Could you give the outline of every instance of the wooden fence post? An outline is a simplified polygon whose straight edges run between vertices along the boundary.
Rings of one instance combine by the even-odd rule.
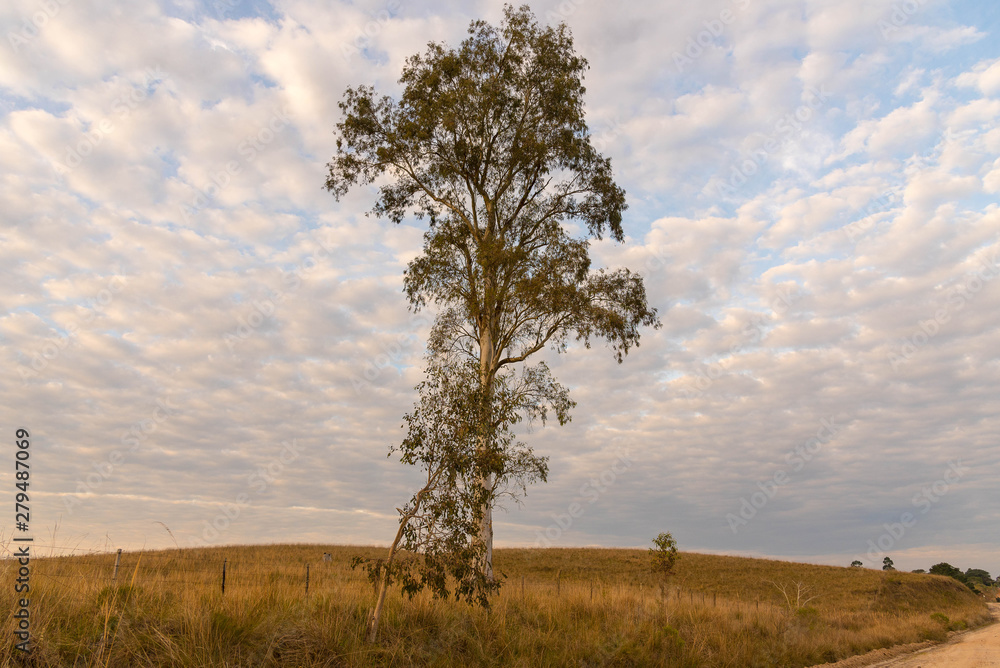
[[[557,595],[559,595],[561,588],[561,569],[557,570]]]
[[[522,599],[524,598],[525,590],[525,577],[526,576],[522,575],[521,582],[521,595]]]
[[[117,551],[112,580],[113,582],[116,581],[117,575],[119,568],[120,560],[122,551],[120,547]]]
[[[226,569],[227,559],[224,560],[222,571],[221,592],[224,596],[225,591]]]
[[[307,598],[308,598],[309,590],[309,565],[307,562],[306,567],[305,592]]]

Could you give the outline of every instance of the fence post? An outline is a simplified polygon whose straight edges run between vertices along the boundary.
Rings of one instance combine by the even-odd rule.
[[[593,579],[591,579],[590,586],[590,599],[591,603],[593,601],[594,585]]]
[[[525,590],[525,577],[526,576],[522,575],[521,582],[521,595],[522,599],[524,598]]]
[[[716,602],[717,592],[713,592],[713,607],[716,607]]]
[[[224,560],[222,571],[221,592],[224,596],[225,591],[226,569],[227,559]]]
[[[121,554],[122,551],[121,548],[118,548],[115,561],[112,582],[116,581],[118,571],[120,562]]]
[[[305,591],[306,597],[308,597],[309,589],[309,565],[307,562],[306,567],[306,568]]]
[[[557,570],[557,596],[560,592],[561,588],[561,569]]]

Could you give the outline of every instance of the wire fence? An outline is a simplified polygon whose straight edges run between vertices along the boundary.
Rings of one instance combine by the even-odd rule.
[[[244,589],[267,587],[284,589],[290,593],[297,590],[306,598],[312,593],[343,591],[344,587],[372,586],[362,569],[352,570],[342,552],[336,559],[318,551],[314,552],[316,562],[303,560],[299,552],[297,561],[280,561],[269,559],[239,558],[240,550],[217,548],[199,553],[184,551],[98,551],[68,546],[47,546],[43,548],[73,553],[32,559],[32,576],[67,587],[130,585],[196,588],[217,592],[223,596]],[[524,597],[529,594],[568,595],[593,601],[602,598],[612,591],[642,591],[665,602],[685,603],[713,607],[720,605],[740,605],[757,609],[773,607],[774,602],[760,599],[742,600],[719,596],[716,592],[622,581],[614,582],[586,574],[556,570],[551,573],[509,577],[503,586],[506,594]],[[13,553],[8,549],[2,561],[17,564]]]
[[[218,557],[215,553],[188,555],[170,551],[163,552],[125,551],[121,549],[111,552],[90,550],[71,546],[47,546],[33,550],[31,561],[31,575],[52,582],[62,583],[141,584],[177,585],[214,588],[224,594],[226,589],[240,586],[265,584],[301,587],[305,594],[335,580],[342,583],[346,580],[361,580],[364,575],[343,572],[342,564],[324,563],[322,553],[318,561],[327,569],[311,563],[284,563],[255,559],[235,559],[229,556]],[[4,561],[16,566],[16,555],[9,549],[5,549]],[[59,550],[62,554],[42,557],[41,552]]]

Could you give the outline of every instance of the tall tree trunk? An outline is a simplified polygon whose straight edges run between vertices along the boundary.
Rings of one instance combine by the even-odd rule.
[[[479,482],[487,493],[483,504],[479,535],[479,540],[484,547],[482,570],[489,581],[494,578],[492,562],[493,556],[492,495],[494,482],[492,474],[486,474],[480,478]],[[480,316],[480,378],[481,386],[484,390],[485,401],[492,402],[492,378],[494,357],[493,324],[488,313]],[[487,435],[483,433],[480,437],[480,453],[485,455],[488,446],[486,442]],[[484,417],[491,420],[490,411],[485,411]],[[488,292],[491,287],[487,281],[486,288]]]
[[[492,501],[492,493],[484,504],[483,511],[483,517],[481,522],[479,539],[484,544],[485,548],[483,567],[483,571],[489,581],[494,579],[492,563],[493,553]],[[484,482],[489,490],[492,488],[492,476],[487,476]]]

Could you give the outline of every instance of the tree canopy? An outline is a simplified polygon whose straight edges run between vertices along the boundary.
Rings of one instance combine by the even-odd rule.
[[[458,51],[431,42],[425,54],[409,57],[399,82],[405,86],[400,102],[376,94],[371,86],[348,88],[340,105],[345,117],[338,125],[337,154],[330,164],[326,187],[339,199],[356,183],[369,184],[387,175],[371,213],[400,223],[409,214],[430,219],[422,253],[406,270],[405,291],[416,309],[431,301],[456,310],[447,334],[476,345],[485,329],[493,329],[492,349],[484,360],[492,370],[523,360],[549,343],[563,346],[572,332],[587,343],[592,335],[608,339],[619,361],[639,339],[638,327],[656,324],[655,309],[647,308],[642,278],[626,270],[591,273],[587,239],[571,237],[560,223],[581,220],[593,238],[607,233],[623,242],[622,213],[626,208],[624,191],[613,182],[610,161],[593,148],[584,118],[582,76],[588,61],[575,54],[567,26],[539,28],[527,6],[516,10],[507,5],[501,29],[476,20]]]
[[[965,575],[968,581],[974,581],[984,586],[993,586],[994,583],[988,571],[981,569],[976,569],[970,568],[966,570]]]
[[[930,567],[929,572],[930,574],[943,575],[956,579],[963,583],[967,582],[965,575],[960,569],[946,562],[940,562]]]

